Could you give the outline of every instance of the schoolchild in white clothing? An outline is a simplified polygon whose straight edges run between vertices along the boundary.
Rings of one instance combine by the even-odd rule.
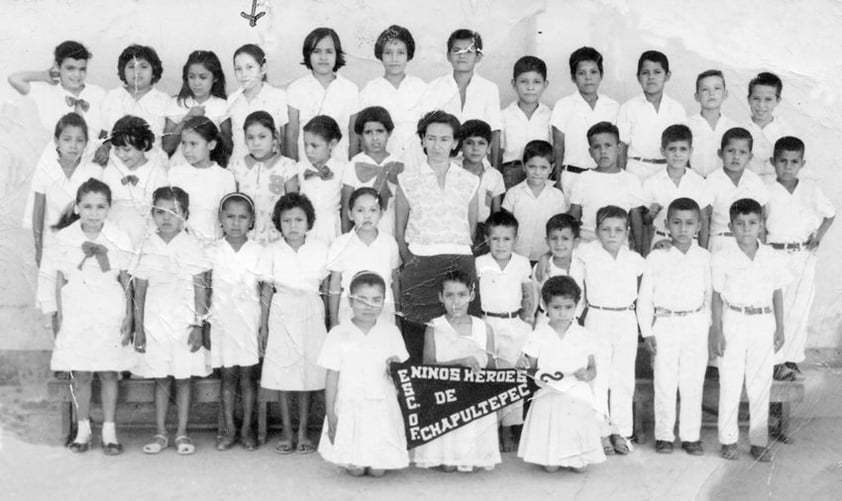
[[[380,477],[389,469],[399,469],[408,466],[409,462],[402,416],[397,400],[395,388],[389,372],[390,364],[405,362],[409,357],[400,332],[394,322],[382,320],[381,310],[385,300],[387,288],[383,278],[374,272],[363,271],[356,274],[351,281],[349,299],[353,317],[330,329],[317,362],[327,370],[325,387],[326,417],[319,443],[319,452],[325,460],[343,466],[350,475]]]
[[[719,168],[721,164],[717,153],[720,146],[722,135],[728,130],[738,125],[720,111],[724,100],[729,96],[722,70],[712,69],[700,73],[696,79],[695,99],[700,105],[700,112],[688,118],[687,125],[691,129],[693,141],[693,149],[690,160],[689,167],[703,178],[707,178],[711,173]]]
[[[480,120],[472,120],[465,121],[461,126],[457,136],[462,154],[461,159],[462,168],[475,175],[481,180],[478,189],[477,227],[475,239],[478,243],[474,251],[475,255],[481,254],[488,251],[484,226],[486,220],[490,215],[500,211],[503,197],[506,189],[503,176],[500,171],[492,167],[488,159],[489,148],[492,140],[492,131],[488,124]]]
[[[532,269],[533,284],[536,298],[541,296],[541,290],[546,280],[555,276],[568,276],[574,257],[574,251],[580,240],[580,222],[568,214],[557,214],[549,219],[546,224],[546,240],[550,251],[541,257]],[[536,324],[546,322],[547,318],[545,312],[539,304],[538,306],[535,320]]]
[[[746,127],[753,137],[752,156],[748,169],[758,175],[767,184],[773,182],[776,177],[775,169],[771,162],[775,142],[782,137],[794,135],[794,131],[788,123],[774,113],[777,106],[780,102],[783,85],[782,81],[777,75],[767,72],[762,72],[749,82],[748,89],[748,102],[751,115]]]
[[[341,232],[341,215],[342,182],[347,164],[337,160],[332,156],[342,137],[340,127],[334,119],[326,115],[318,115],[310,120],[303,128],[303,143],[306,160],[299,161],[297,165],[299,186],[302,194],[307,196],[314,206],[316,213],[315,223],[309,233],[329,246]]]

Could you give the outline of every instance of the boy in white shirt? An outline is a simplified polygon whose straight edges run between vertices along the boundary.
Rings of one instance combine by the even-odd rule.
[[[748,88],[748,102],[751,114],[747,127],[754,139],[752,151],[752,160],[748,168],[762,178],[765,183],[772,183],[776,177],[775,170],[770,161],[773,154],[773,146],[780,137],[794,135],[794,132],[789,124],[773,113],[780,102],[783,84],[781,80],[777,75],[767,72],[762,72],[750,81]]]
[[[475,242],[478,242],[475,249],[475,255],[483,254],[488,252],[486,240],[485,222],[491,214],[498,212],[501,208],[502,200],[505,193],[505,185],[503,176],[498,170],[493,168],[488,160],[488,153],[492,138],[492,131],[488,124],[480,120],[468,120],[461,125],[457,136],[462,153],[461,158],[457,158],[457,162],[461,160],[462,168],[475,175],[480,179],[478,191],[477,225]]]
[[[694,145],[690,161],[690,168],[704,178],[721,166],[717,154],[723,133],[731,128],[736,127],[737,123],[722,114],[721,107],[728,94],[723,73],[715,68],[702,72],[697,76],[695,98],[700,105],[700,112],[688,118],[687,124],[692,132]]]

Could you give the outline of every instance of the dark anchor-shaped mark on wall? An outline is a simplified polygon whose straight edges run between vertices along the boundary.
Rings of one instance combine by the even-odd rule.
[[[257,0],[252,0],[251,14],[241,11],[241,16],[244,18],[249,20],[249,24],[251,27],[255,27],[259,19],[267,13],[265,11],[257,13]]]

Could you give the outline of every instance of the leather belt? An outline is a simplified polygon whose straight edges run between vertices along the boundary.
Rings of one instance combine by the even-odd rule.
[[[688,310],[678,311],[672,310],[665,308],[659,307],[655,307],[655,317],[669,317],[676,316],[681,317],[693,314],[700,312],[704,309],[703,305],[693,310]]]
[[[665,159],[643,158],[645,157],[629,157],[630,160],[654,164],[665,164],[667,163]]]
[[[614,311],[616,312],[634,310],[636,305],[634,303],[628,306],[620,307],[611,307],[594,305],[588,302],[587,306],[592,309],[606,311]]]
[[[768,306],[738,306],[725,302],[726,307],[731,310],[742,313],[746,315],[754,315],[769,314],[773,312],[772,307]]]
[[[591,169],[579,167],[574,165],[564,165],[562,170],[569,172],[578,174],[586,171]]]
[[[489,317],[497,318],[510,319],[519,317],[519,311],[512,312],[506,313],[498,313],[492,312],[482,311],[482,314]]]
[[[780,250],[799,250],[806,249],[808,245],[808,242],[790,242],[788,243],[771,243],[769,244],[772,248]]]

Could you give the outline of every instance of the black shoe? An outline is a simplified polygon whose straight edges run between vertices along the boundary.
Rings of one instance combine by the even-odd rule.
[[[705,379],[717,380],[719,379],[719,375],[718,368],[713,366],[709,366],[706,368]]]
[[[777,381],[794,381],[796,376],[796,372],[785,364],[778,364],[774,365],[773,372],[773,379]]]
[[[751,446],[751,454],[757,462],[770,462],[772,457],[771,451],[768,447],[756,446]]]
[[[738,448],[737,447],[737,443],[730,444],[721,444],[720,455],[721,457],[727,460],[737,460],[739,456]]]
[[[123,448],[122,444],[118,443],[108,443],[103,445],[103,451],[105,455],[110,456],[115,456],[119,455],[123,453]]]
[[[660,440],[656,440],[655,445],[655,451],[658,453],[667,454],[671,454],[673,451],[673,443],[668,441]]]
[[[704,450],[701,441],[688,442],[684,441],[681,446],[689,455],[704,455]]]
[[[73,454],[81,454],[86,452],[90,449],[91,443],[90,439],[86,442],[82,443],[76,442],[72,442],[67,445],[67,449]]]
[[[785,444],[790,444],[794,441],[787,435],[779,430],[770,431],[769,436],[772,439],[780,443]]]
[[[784,365],[790,369],[798,374],[801,374],[802,372],[799,366],[794,362],[785,362]]]

